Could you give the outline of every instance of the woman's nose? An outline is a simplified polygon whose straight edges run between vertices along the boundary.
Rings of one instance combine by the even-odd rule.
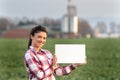
[[[46,40],[43,38],[41,38],[40,41],[43,42]]]

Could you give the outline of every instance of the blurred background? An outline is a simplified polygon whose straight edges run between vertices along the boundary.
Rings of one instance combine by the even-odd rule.
[[[27,80],[27,75],[26,70],[24,66],[24,54],[27,49],[28,39],[30,30],[35,26],[38,25],[42,25],[47,28],[48,33],[48,37],[47,42],[43,48],[47,49],[53,53],[55,48],[54,45],[57,44],[85,44],[86,46],[87,64],[76,69],[69,75],[60,77],[56,76],[56,80],[120,80],[120,68],[119,70],[120,62],[120,0],[0,0],[0,80]],[[67,64],[61,64],[61,66],[65,65],[69,65]]]
[[[21,0],[9,0],[11,1],[5,0],[0,0],[0,36],[6,38],[23,38],[27,37],[30,29],[36,25],[44,25],[47,29],[49,33],[49,37],[60,38],[72,38],[70,37],[78,38],[82,37],[93,38],[91,37],[100,38],[107,38],[109,37],[116,38],[120,37],[120,1],[118,0],[72,0],[54,0],[50,1],[46,0]]]

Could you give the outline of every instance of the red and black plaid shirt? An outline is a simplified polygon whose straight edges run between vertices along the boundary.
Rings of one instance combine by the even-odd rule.
[[[53,57],[51,53],[47,50],[40,49],[42,50],[38,52],[36,52],[36,50],[31,46],[30,45],[30,49],[27,50],[24,56],[24,60],[26,68],[27,71],[29,76],[29,80],[55,80],[54,73],[59,76],[66,75],[70,73],[71,73],[72,70],[75,69],[72,65],[67,66],[59,67],[54,70],[53,69]]]

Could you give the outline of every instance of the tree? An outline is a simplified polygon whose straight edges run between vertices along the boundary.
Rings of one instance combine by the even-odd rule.
[[[81,20],[83,19],[79,20],[78,25],[78,33],[79,33],[81,37],[86,37],[86,35],[90,34],[91,36],[91,32],[92,30],[89,24],[86,20]]]
[[[4,18],[0,18],[0,33],[1,35],[2,31],[10,29],[10,23],[8,19]]]
[[[105,23],[106,22],[99,21],[101,22],[98,22],[96,27],[99,31],[99,33],[107,33],[107,27]]]

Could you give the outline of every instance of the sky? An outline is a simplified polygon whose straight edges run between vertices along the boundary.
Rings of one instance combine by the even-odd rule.
[[[55,18],[60,18],[65,14],[67,13],[67,4],[68,4],[67,0],[0,0],[0,18],[1,16],[8,17],[26,17],[30,18],[47,17]],[[120,18],[120,0],[73,0],[73,4],[75,5],[77,9],[77,13],[78,17],[107,17],[116,18]]]

